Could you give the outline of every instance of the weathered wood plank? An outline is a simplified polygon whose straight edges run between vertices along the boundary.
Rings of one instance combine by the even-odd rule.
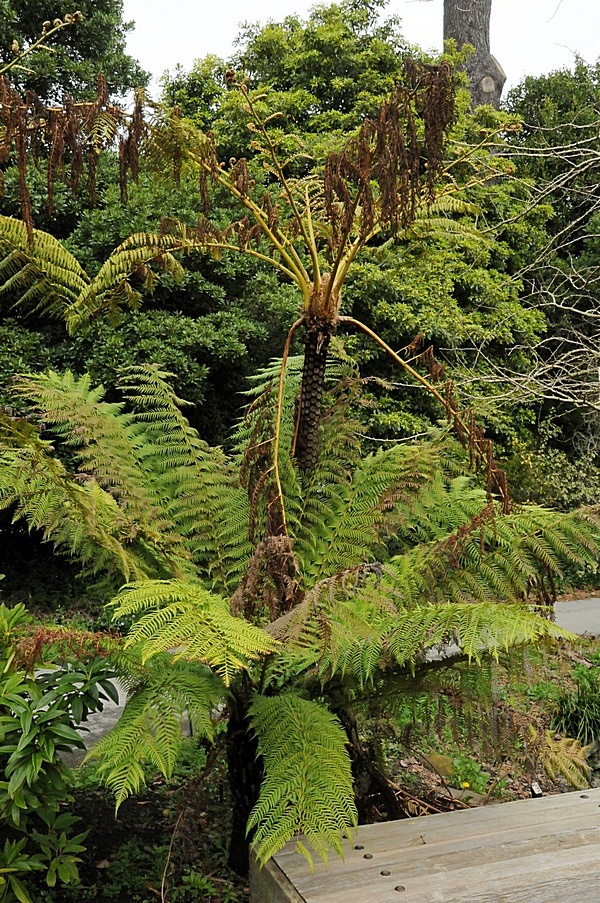
[[[355,844],[366,846],[363,851],[356,851],[353,844],[345,843],[345,862],[335,856],[330,859],[328,875],[363,867],[363,855],[368,854],[381,856],[391,852],[397,857],[401,857],[403,851],[408,858],[413,859],[415,848],[426,846],[425,856],[439,855],[446,844],[452,850],[478,843],[490,844],[492,835],[499,844],[505,834],[509,839],[517,829],[522,837],[555,834],[564,831],[582,830],[595,824],[599,814],[600,790],[585,795],[571,794],[496,806],[364,827],[359,829]],[[304,859],[295,854],[293,841],[277,855],[277,861],[292,880],[303,877],[308,871]],[[321,863],[316,863],[316,873],[321,873],[325,870]]]
[[[371,859],[348,859],[344,868],[331,871],[299,876],[295,881],[303,891],[313,887],[321,888],[334,881],[341,881],[348,884],[355,884],[363,880],[369,880],[367,876],[378,874],[380,869],[390,869],[407,874],[427,874],[432,871],[449,871],[469,864],[475,860],[480,863],[491,863],[498,860],[525,858],[543,852],[555,851],[561,853],[571,848],[600,842],[599,833],[595,827],[582,830],[578,826],[575,831],[553,835],[550,831],[541,836],[531,836],[522,830],[515,830],[515,836],[508,841],[498,843],[493,835],[483,835],[471,844],[465,844],[459,837],[454,844],[435,845],[413,849],[411,854],[397,852],[393,848],[380,854],[366,853]],[[286,872],[288,878],[293,877]]]
[[[254,903],[359,903],[493,903],[572,903],[600,898],[600,789],[579,793],[565,794],[360,828],[354,843],[345,843],[346,859],[331,858],[328,871],[317,861],[313,875],[303,857],[295,853],[293,840],[275,858],[280,896],[258,896],[253,892]],[[291,889],[297,896],[285,896]]]
[[[393,837],[393,846],[404,845],[423,845],[423,839],[430,843],[456,838],[457,832],[465,839],[491,829],[495,832],[510,830],[517,824],[534,826],[552,820],[556,822],[565,818],[587,818],[600,806],[600,789],[578,793],[559,794],[535,800],[525,800],[451,812],[438,815],[377,824],[359,828],[357,843],[363,841],[362,831],[368,831],[370,849],[384,849]],[[295,859],[294,842],[290,841],[277,855],[277,861],[282,861],[289,857]],[[352,849],[352,845],[345,843],[346,850]]]
[[[256,903],[304,903],[303,899],[276,862],[272,859],[260,870],[255,859],[251,859],[249,880],[252,900]]]
[[[301,897],[308,903],[346,903],[350,899],[359,903],[383,903],[398,884],[405,888],[403,899],[415,903],[425,903],[430,900],[471,901],[472,895],[481,893],[483,888],[490,899],[498,887],[509,893],[508,899],[518,902],[523,879],[533,886],[542,880],[548,886],[558,881],[560,887],[564,888],[565,873],[573,877],[593,871],[600,885],[599,863],[600,843],[590,844],[591,839],[600,840],[598,831],[583,835],[573,835],[568,845],[556,843],[539,844],[524,845],[517,843],[498,848],[488,846],[472,853],[468,851],[438,859],[434,857],[417,859],[413,862],[398,863],[392,855],[384,861],[371,860],[366,868],[354,873],[322,876],[300,884]],[[557,869],[557,862],[564,859],[568,859],[567,867]]]

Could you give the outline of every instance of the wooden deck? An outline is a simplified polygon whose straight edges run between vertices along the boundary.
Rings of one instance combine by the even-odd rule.
[[[595,789],[388,823],[361,827],[353,843],[346,843],[345,862],[332,855],[327,872],[319,861],[313,875],[304,858],[295,852],[293,840],[259,872],[255,867],[251,875],[251,903],[441,903],[595,903],[600,900],[600,789]]]

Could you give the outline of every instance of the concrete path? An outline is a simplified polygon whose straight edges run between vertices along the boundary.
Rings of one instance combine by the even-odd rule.
[[[600,597],[595,597],[555,602],[556,623],[568,630],[581,635],[600,636]]]
[[[72,752],[62,754],[63,760],[71,767],[76,767],[83,761],[88,750],[95,746],[98,741],[110,731],[118,721],[123,710],[126,700],[126,693],[124,687],[115,679],[114,683],[119,695],[119,702],[115,703],[110,699],[104,702],[103,711],[94,713],[80,726],[79,730],[86,747],[85,749],[76,749]]]

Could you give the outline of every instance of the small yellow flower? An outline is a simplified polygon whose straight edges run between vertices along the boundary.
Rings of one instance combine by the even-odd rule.
[[[465,781],[463,782],[462,783],[462,787],[466,789],[470,787],[470,786],[469,782]]]

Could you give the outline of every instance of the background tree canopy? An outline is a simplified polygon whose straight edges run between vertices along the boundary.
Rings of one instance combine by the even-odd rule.
[[[82,0],[75,7],[83,13],[83,19],[76,28],[69,28],[54,36],[49,49],[44,47],[36,51],[26,58],[27,71],[15,70],[12,74],[13,83],[20,91],[32,90],[44,101],[62,102],[67,94],[76,100],[87,99],[95,95],[98,74],[103,73],[107,78],[111,95],[122,95],[132,88],[147,84],[150,76],[126,51],[126,35],[134,24],[123,22],[123,0]],[[22,48],[34,42],[42,33],[44,22],[62,18],[65,12],[64,4],[51,0],[3,0],[0,4],[0,61],[5,64],[14,57],[13,47],[14,41]]]
[[[535,392],[523,388],[537,365],[547,368],[557,340],[581,314],[566,313],[572,297],[565,271],[562,310],[541,301],[541,269],[532,270],[531,261],[543,257],[552,238],[570,226],[564,190],[547,190],[565,167],[549,151],[547,126],[561,123],[553,144],[568,143],[593,116],[594,68],[526,81],[509,99],[510,112],[525,117],[525,128],[514,132],[515,119],[483,109],[471,114],[467,93],[459,93],[457,121],[451,134],[446,165],[454,181],[453,198],[424,213],[396,242],[363,250],[342,297],[342,312],[362,319],[395,348],[407,348],[420,335],[420,353],[433,351],[459,388],[464,404],[475,402],[516,482],[516,494],[567,504],[595,493],[594,449],[584,478],[575,460],[592,422],[571,411],[565,421],[565,406],[539,377]],[[70,338],[38,311],[12,306],[19,296],[9,281],[0,299],[9,343],[2,353],[2,372],[8,374],[49,364],[91,374],[113,392],[118,362],[153,360],[175,374],[177,390],[197,405],[189,417],[209,441],[224,442],[240,409],[240,377],[267,363],[274,349],[280,348],[296,302],[287,282],[257,262],[226,255],[218,262],[202,254],[190,255],[181,282],[159,273],[152,295],[145,293],[143,309],[85,329]],[[282,111],[273,133],[278,141],[305,154],[289,164],[302,177],[356,128],[364,116],[372,113],[400,75],[402,54],[420,52],[407,46],[396,19],[380,20],[383,3],[344,3],[317,7],[305,21],[297,17],[242,31],[235,65],[258,89],[269,86],[260,114]],[[57,184],[53,214],[44,212],[45,176],[30,165],[28,175],[36,211],[36,225],[63,239],[93,277],[110,253],[131,231],[156,231],[163,216],[176,216],[192,228],[202,211],[192,174],[182,171],[180,185],[170,184],[144,157],[139,180],[122,200],[116,185],[116,162],[109,154],[99,158],[97,199],[93,203],[82,186],[76,195]],[[181,69],[164,77],[163,101],[177,105],[183,120],[213,131],[221,159],[249,157],[253,178],[272,190],[248,129],[238,93],[228,87],[220,60],[208,56],[187,73]],[[421,433],[440,417],[439,409],[415,386],[399,379],[387,359],[358,335],[344,340],[369,382],[361,415],[369,435],[380,441]],[[580,244],[590,261],[594,242],[585,229],[593,214],[593,166],[569,182],[581,200],[575,214]],[[18,173],[8,166],[1,212],[18,216]],[[213,218],[224,223],[232,216],[231,199],[217,191],[211,201]],[[573,478],[555,486],[556,455]],[[115,35],[124,34],[120,8],[111,6]],[[453,157],[481,144],[480,149],[459,165]],[[576,108],[575,132],[564,131]],[[78,40],[79,28],[69,30],[69,41]],[[595,136],[585,133],[589,153]],[[326,53],[330,66],[317,65]],[[509,126],[509,141],[498,131]],[[542,135],[547,148],[538,155]]]

